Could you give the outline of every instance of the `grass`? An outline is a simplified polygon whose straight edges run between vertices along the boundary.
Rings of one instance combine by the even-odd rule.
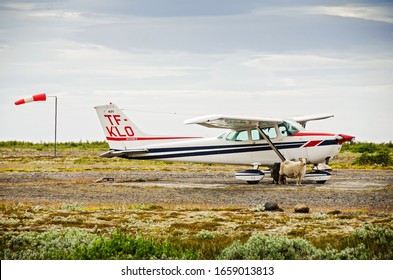
[[[87,145],[84,143],[80,143],[75,147],[69,143],[59,144],[59,148],[57,153],[57,157],[53,157],[53,149],[45,144],[38,144],[18,142],[13,146],[7,143],[12,141],[7,142],[0,142],[0,172],[55,172],[59,171],[68,172],[93,171],[131,171],[135,170],[142,171],[150,171],[171,172],[175,171],[182,172],[194,172],[210,170],[218,171],[231,169],[235,170],[233,166],[201,164],[195,163],[176,163],[161,161],[150,161],[140,160],[132,161],[131,165],[129,160],[120,158],[111,158],[111,159],[99,157],[99,155],[109,148],[103,148],[101,142],[96,146],[91,143]],[[140,178],[139,181],[143,182],[147,178]],[[43,149],[39,148],[44,145]]]
[[[57,142],[56,148],[60,151],[76,148],[82,150],[105,150],[109,149],[107,142],[103,141],[82,141],[78,142]],[[35,143],[31,142],[21,141],[0,141],[0,148],[19,149],[34,149],[38,151],[52,151],[54,148],[54,143],[46,142]]]

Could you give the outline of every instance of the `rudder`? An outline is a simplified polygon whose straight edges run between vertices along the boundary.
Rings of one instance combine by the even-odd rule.
[[[109,104],[95,107],[97,113],[99,118],[106,137],[108,143],[111,150],[123,150],[127,148],[125,144],[127,141],[131,141],[137,139],[137,137],[148,136],[147,134],[143,132],[123,113],[121,109],[114,104]]]

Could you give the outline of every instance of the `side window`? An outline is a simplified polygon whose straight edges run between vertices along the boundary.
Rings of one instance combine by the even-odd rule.
[[[253,129],[252,131],[251,129],[251,137],[252,141],[258,141],[263,139],[263,137],[262,137],[257,129]]]
[[[277,138],[277,135],[275,127],[269,127],[267,128],[263,128],[262,131],[271,139]]]
[[[233,131],[230,133],[228,135],[226,139],[229,141],[248,141],[248,131],[246,130],[242,130],[244,131]]]

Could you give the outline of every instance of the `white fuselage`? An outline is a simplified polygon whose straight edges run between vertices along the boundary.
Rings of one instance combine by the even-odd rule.
[[[225,136],[230,133],[226,133],[221,137],[186,140],[162,143],[152,139],[150,144],[147,140],[143,140],[143,147],[148,151],[144,153],[128,155],[127,158],[138,159],[175,161],[205,163],[237,164],[244,165],[271,165],[281,160],[265,140],[258,140],[228,141]],[[291,160],[301,158],[307,158],[309,163],[317,163],[324,162],[326,158],[332,158],[340,151],[341,146],[334,135],[328,136],[324,135],[314,136],[302,135],[300,136],[288,136],[276,138],[272,141],[286,159]],[[133,147],[137,147],[138,140],[134,139]]]

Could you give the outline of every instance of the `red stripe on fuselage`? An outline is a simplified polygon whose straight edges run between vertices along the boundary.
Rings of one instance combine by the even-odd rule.
[[[314,141],[310,141],[303,146],[305,147],[312,147],[316,146],[322,142],[322,140],[312,140]]]
[[[188,139],[192,139],[203,138],[201,137],[106,137],[107,140],[114,141],[141,141],[160,140],[171,140]]]
[[[336,136],[336,134],[324,132],[320,132],[304,131],[299,131],[290,136]]]

